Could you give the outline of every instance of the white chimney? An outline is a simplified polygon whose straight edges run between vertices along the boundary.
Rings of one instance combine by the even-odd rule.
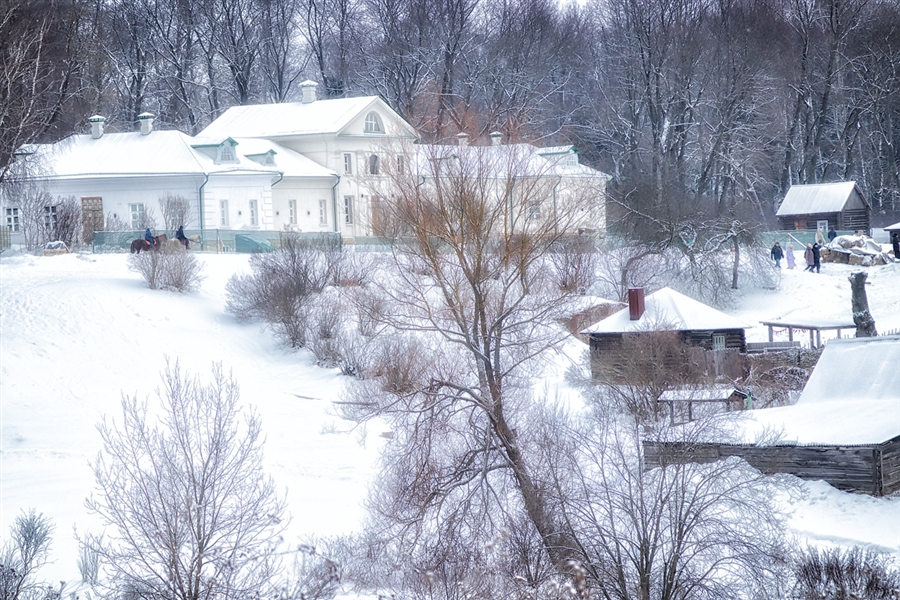
[[[150,134],[153,129],[153,125],[154,115],[148,112],[146,112],[139,115],[138,118],[140,122],[140,127],[141,135],[146,135]]]
[[[501,141],[502,135],[499,131],[494,131],[489,134],[491,141],[492,146],[497,146],[501,145]]]
[[[308,104],[316,101],[316,88],[318,84],[315,82],[310,80],[306,80],[300,84],[302,92],[302,104]]]
[[[104,132],[103,127],[103,123],[105,122],[105,118],[98,115],[96,115],[89,118],[89,122],[91,123],[91,134],[93,139],[98,139],[102,136]]]
[[[458,145],[461,147],[465,147],[468,146],[468,135],[465,133],[460,132],[462,133],[457,134]]]

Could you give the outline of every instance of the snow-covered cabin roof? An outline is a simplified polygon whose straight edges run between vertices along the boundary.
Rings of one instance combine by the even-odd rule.
[[[888,231],[900,231],[900,222],[895,223],[882,228],[885,230]]]
[[[663,330],[670,331],[742,329],[752,326],[667,287],[645,297],[645,311],[639,319],[631,321],[628,307],[583,330],[581,334],[627,333]]]
[[[364,96],[364,97],[318,100],[306,103],[301,102],[236,106],[230,108],[200,133],[198,137],[213,138],[228,136],[251,138],[276,138],[294,136],[337,134],[355,118],[379,105],[379,110],[393,113],[392,109],[376,96]],[[407,128],[410,135],[414,135],[414,130],[398,115],[397,120]]]
[[[777,443],[820,444],[876,444],[900,436],[900,336],[881,336],[883,337],[835,339],[829,340],[796,404],[791,406],[747,411],[750,421],[743,423],[745,441],[752,442],[764,429],[781,435]]]
[[[785,197],[775,216],[782,216],[829,213],[839,212],[843,210],[852,193],[856,187],[855,181],[802,185],[792,185]],[[865,202],[861,194],[860,198]]]

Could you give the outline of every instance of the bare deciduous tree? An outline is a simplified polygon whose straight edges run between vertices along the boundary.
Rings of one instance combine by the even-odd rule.
[[[104,448],[93,464],[97,494],[86,501],[86,506],[108,526],[105,543],[91,546],[111,572],[111,585],[120,593],[132,591],[152,597],[198,600],[214,597],[247,597],[264,594],[280,567],[272,552],[284,527],[284,501],[277,495],[273,481],[262,471],[261,423],[256,413],[240,411],[238,384],[216,364],[210,385],[182,373],[177,363],[166,368],[158,406],[152,410],[146,400],[123,397],[121,423],[105,420],[98,425]]]
[[[14,600],[35,598],[39,593],[40,584],[34,580],[35,572],[47,563],[54,529],[50,519],[32,509],[27,513],[17,516],[10,529],[10,538],[0,550],[0,600]]]
[[[166,193],[159,201],[161,207],[164,226],[165,230],[169,231],[173,231],[180,226],[189,226],[191,222],[191,216],[192,214],[190,201],[186,198],[182,196],[170,193]]]
[[[75,196],[67,196],[69,197],[56,199],[55,208],[55,212],[54,217],[51,223],[49,238],[53,240],[63,241],[70,249],[81,241],[82,225],[82,209],[81,204]]]
[[[377,283],[387,301],[379,317],[392,331],[417,332],[418,359],[414,369],[406,369],[401,377],[391,377],[391,371],[359,387],[345,405],[355,418],[379,416],[388,419],[395,431],[388,464],[391,472],[380,492],[385,517],[392,520],[398,536],[414,548],[434,534],[436,546],[461,549],[452,541],[476,532],[487,533],[512,505],[524,511],[553,567],[567,573],[575,547],[549,503],[540,476],[526,450],[526,432],[517,430],[532,398],[526,384],[540,364],[540,357],[566,334],[553,321],[567,294],[553,282],[546,254],[561,237],[572,234],[589,196],[574,190],[563,211],[548,209],[555,179],[526,167],[527,157],[514,149],[471,148],[467,152],[430,155],[419,162],[419,172],[394,173],[382,195],[394,199],[386,208],[388,221],[405,236],[394,246],[395,274]]]

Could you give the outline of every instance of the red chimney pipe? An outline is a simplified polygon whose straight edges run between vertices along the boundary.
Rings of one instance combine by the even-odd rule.
[[[639,320],[643,314],[645,309],[644,294],[644,288],[630,288],[627,290],[628,296],[629,312],[630,320]]]

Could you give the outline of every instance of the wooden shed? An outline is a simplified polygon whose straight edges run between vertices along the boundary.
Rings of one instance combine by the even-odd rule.
[[[866,338],[834,339],[829,341],[797,403],[791,406],[745,411],[741,420],[738,438],[725,441],[691,439],[690,442],[643,440],[645,468],[681,462],[711,462],[731,456],[740,457],[764,473],[788,473],[805,479],[821,479],[840,489],[862,492],[878,496],[900,491],[900,368],[900,335]],[[773,432],[778,432],[778,439],[763,441]]]
[[[822,230],[863,231],[869,235],[870,227],[871,207],[854,181],[808,185],[792,185],[776,213],[781,230]]]

